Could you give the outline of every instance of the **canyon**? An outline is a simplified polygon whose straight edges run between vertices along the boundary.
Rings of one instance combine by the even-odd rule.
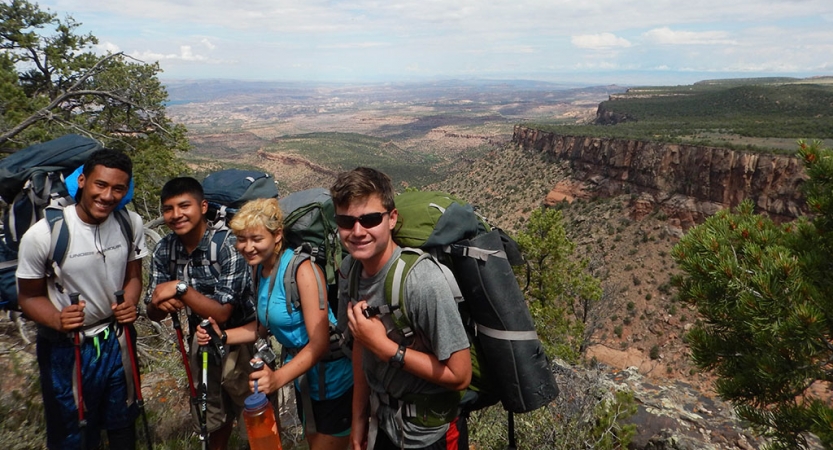
[[[549,204],[577,197],[611,197],[623,194],[638,195],[639,201],[634,213],[637,219],[659,207],[677,227],[685,230],[720,210],[736,206],[745,199],[753,200],[757,212],[764,213],[779,222],[792,220],[808,211],[800,189],[806,178],[802,162],[793,156],[746,152],[721,148],[669,143],[580,136],[567,136],[519,125],[514,128],[513,143],[524,149],[543,153],[555,159],[568,161],[573,171],[571,179],[557,184],[546,198]]]

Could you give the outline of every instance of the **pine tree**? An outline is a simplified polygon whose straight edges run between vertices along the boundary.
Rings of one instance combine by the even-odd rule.
[[[674,248],[673,254],[684,274],[674,279],[682,300],[694,305],[702,317],[686,336],[695,362],[700,368],[711,371],[717,376],[716,388],[719,395],[734,404],[739,415],[750,422],[757,432],[770,439],[772,449],[807,448],[807,432],[817,435],[826,448],[833,448],[833,411],[828,400],[813,394],[830,388],[833,381],[833,280],[831,276],[833,235],[833,153],[816,142],[810,145],[800,142],[799,156],[803,159],[809,178],[803,188],[811,215],[783,225],[755,213],[752,201],[744,201],[733,212],[722,211],[691,230]]]
[[[161,70],[158,63],[147,64],[120,53],[99,56],[92,51],[99,40],[93,35],[76,33],[80,25],[69,16],[59,20],[56,14],[41,10],[38,5],[24,0],[12,0],[0,3],[0,152],[7,153],[70,133],[82,134],[101,141],[105,146],[127,151],[134,160],[137,192],[134,197],[141,200],[158,198],[158,189],[164,181],[188,169],[174,156],[189,148],[185,126],[173,124],[165,113],[166,92],[157,76]],[[149,200],[146,208],[156,207],[158,200]]]

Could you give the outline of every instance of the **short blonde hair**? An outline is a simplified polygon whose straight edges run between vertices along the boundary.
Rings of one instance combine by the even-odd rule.
[[[275,234],[283,231],[283,214],[281,210],[277,199],[271,198],[266,199],[258,199],[252,200],[244,204],[234,216],[230,222],[229,227],[236,236],[244,231],[262,226],[271,233]]]

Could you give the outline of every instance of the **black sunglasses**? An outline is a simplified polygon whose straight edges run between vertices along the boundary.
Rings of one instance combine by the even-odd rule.
[[[352,229],[357,221],[363,228],[368,229],[373,228],[379,225],[382,221],[385,214],[390,214],[389,210],[384,212],[379,212],[364,214],[358,217],[347,215],[335,215],[335,221],[338,227],[344,229]]]

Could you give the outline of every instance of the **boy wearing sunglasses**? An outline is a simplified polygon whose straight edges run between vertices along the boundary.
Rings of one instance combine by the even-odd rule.
[[[340,239],[350,254],[342,266],[342,274],[359,273],[356,290],[349,289],[345,281],[339,285],[339,326],[348,328],[354,339],[353,350],[354,393],[351,444],[353,450],[432,449],[468,449],[465,422],[456,417],[422,421],[412,413],[425,399],[456,398],[456,394],[467,387],[471,378],[471,363],[468,340],[457,310],[457,306],[442,270],[430,259],[422,260],[413,267],[405,281],[406,313],[414,333],[406,337],[400,330],[390,326],[390,316],[368,313],[388,304],[385,295],[385,278],[401,254],[401,249],[393,240],[392,234],[398,218],[391,179],[383,173],[371,168],[360,167],[340,174],[331,189]]]

